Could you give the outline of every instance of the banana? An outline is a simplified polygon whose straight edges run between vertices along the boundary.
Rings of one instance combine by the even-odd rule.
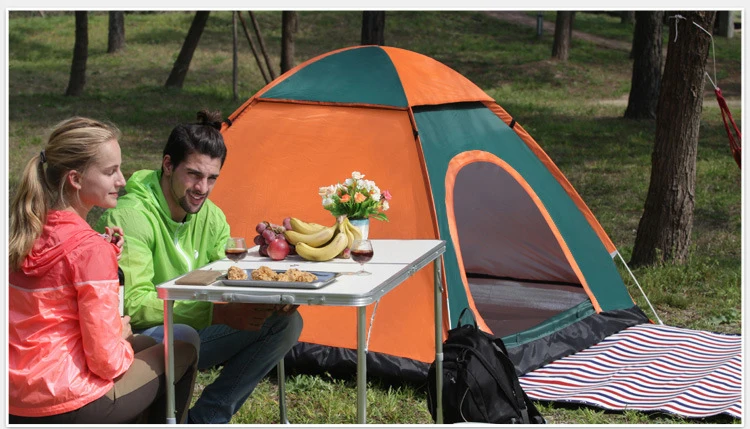
[[[347,226],[345,221],[339,224],[339,231],[347,235],[347,245],[345,249],[337,257],[346,259],[350,258],[350,253],[349,251],[353,243],[353,235]]]
[[[362,239],[363,237],[361,232],[358,228],[351,224],[348,218],[345,218],[344,221],[346,225],[348,230],[353,234],[353,239]]]
[[[334,234],[338,229],[338,222],[330,227],[326,227],[319,231],[309,234],[303,234],[294,230],[290,231],[285,231],[284,235],[291,244],[296,245],[300,243],[304,243],[312,247],[318,247],[330,241]]]
[[[295,247],[297,254],[304,259],[308,260],[321,262],[330,260],[334,258],[342,252],[346,248],[348,240],[346,234],[339,231],[332,241],[328,244],[322,247],[313,247],[303,242],[299,242]]]
[[[343,230],[347,233],[348,243],[347,248],[351,248],[352,245],[354,240],[354,235],[350,227],[346,225],[349,222],[344,222],[343,225]]]
[[[305,222],[297,218],[290,218],[290,222],[293,231],[298,232],[302,234],[311,234],[319,231],[328,227],[315,223]]]

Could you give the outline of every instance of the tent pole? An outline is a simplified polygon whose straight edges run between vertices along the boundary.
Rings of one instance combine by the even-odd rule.
[[[639,289],[642,295],[646,301],[655,317],[659,324],[662,325],[664,324],[656,312],[653,306],[646,295],[641,286],[618,250],[615,250],[615,252],[629,273],[631,277]]]

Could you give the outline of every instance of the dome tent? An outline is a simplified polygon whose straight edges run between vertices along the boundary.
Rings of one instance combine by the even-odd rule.
[[[503,338],[520,375],[590,346],[613,333],[648,320],[629,295],[614,262],[615,247],[584,202],[549,157],[509,113],[473,83],[450,68],[424,55],[393,47],[357,46],[327,53],[307,61],[267,85],[235,111],[222,131],[228,148],[227,159],[211,198],[225,211],[233,235],[253,237],[257,222],[267,220],[278,223],[288,215],[330,226],[335,220],[321,205],[318,188],[339,182],[357,170],[393,194],[388,222],[371,221],[371,239],[442,239],[448,243],[444,258],[443,330],[454,327],[463,307],[473,308],[481,329]],[[435,355],[433,328],[433,270],[422,270],[367,309],[367,321],[376,310],[369,334],[367,372],[388,378],[423,380]],[[305,325],[299,343],[285,359],[290,371],[328,372],[335,376],[354,372],[356,365],[356,310],[352,307],[300,306]]]

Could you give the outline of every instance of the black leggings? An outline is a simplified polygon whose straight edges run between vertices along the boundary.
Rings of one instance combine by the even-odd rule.
[[[164,424],[166,420],[166,383],[164,355],[164,345],[145,335],[135,335],[131,341],[135,354],[135,360],[127,371],[116,379],[113,387],[105,395],[78,409],[60,414],[41,417],[26,417],[9,415],[9,423],[14,424],[130,424],[135,423]],[[176,419],[177,423],[185,423],[192,395],[197,369],[197,354],[194,346],[186,342],[174,341],[174,360]]]

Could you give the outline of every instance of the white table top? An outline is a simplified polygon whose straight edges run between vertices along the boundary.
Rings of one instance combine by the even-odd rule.
[[[445,242],[441,240],[372,240],[374,253],[373,259],[364,266],[372,275],[367,276],[340,275],[331,283],[318,289],[308,289],[226,286],[219,282],[207,286],[175,285],[173,279],[157,286],[158,297],[165,300],[186,300],[220,302],[247,302],[314,305],[360,306],[372,304],[385,294],[419,270],[440,256],[445,250]],[[304,271],[341,272],[353,272],[359,270],[359,264],[350,259],[335,259],[325,262],[306,261],[298,256],[289,256],[283,261],[274,261],[269,258],[260,256],[257,246],[248,251],[248,256],[236,264],[242,269],[254,269],[264,265],[275,270],[285,270],[289,268],[297,268]],[[226,259],[213,262],[202,268],[223,271],[227,270],[234,262]]]

